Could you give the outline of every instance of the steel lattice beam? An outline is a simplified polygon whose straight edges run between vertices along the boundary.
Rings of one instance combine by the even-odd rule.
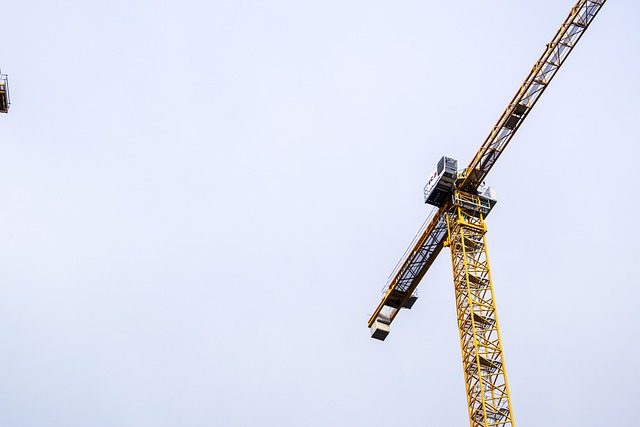
[[[458,187],[466,191],[475,190],[483,181],[528,114],[584,33],[603,5],[606,0],[591,1],[587,0],[581,0],[572,9],[569,15],[545,50],[496,124],[466,169],[466,173]]]

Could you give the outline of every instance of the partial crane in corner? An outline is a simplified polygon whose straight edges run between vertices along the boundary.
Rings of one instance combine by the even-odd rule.
[[[417,299],[416,288],[444,246],[451,248],[458,325],[462,350],[464,375],[468,402],[468,413],[471,427],[513,427],[514,423],[496,310],[490,269],[486,246],[486,225],[484,220],[496,204],[495,191],[483,184],[485,178],[548,85],[607,0],[579,0],[571,10],[568,16],[509,104],[468,166],[459,171],[457,160],[442,156],[424,189],[425,202],[436,207],[392,275],[383,292],[382,300],[367,323],[374,339],[384,340],[390,332],[390,325],[401,308],[411,308]]]
[[[0,73],[0,113],[8,113],[10,105],[10,101],[8,83],[8,75]]]

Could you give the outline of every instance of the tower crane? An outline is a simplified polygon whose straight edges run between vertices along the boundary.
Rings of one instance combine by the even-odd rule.
[[[453,271],[457,316],[470,423],[471,427],[513,427],[514,423],[504,360],[486,244],[487,227],[484,221],[496,203],[495,193],[492,188],[483,186],[485,178],[568,56],[574,48],[604,4],[606,0],[578,0],[557,32],[467,167],[459,170],[457,160],[442,156],[424,188],[425,203],[436,206],[393,273],[383,291],[383,297],[368,322],[372,338],[384,340],[390,332],[390,325],[402,308],[410,309],[417,300],[417,286],[444,247],[450,248]]]
[[[0,73],[0,113],[7,113],[10,105],[10,101],[8,85],[8,75]]]

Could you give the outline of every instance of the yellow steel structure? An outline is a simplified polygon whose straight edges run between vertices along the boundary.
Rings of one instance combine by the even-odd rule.
[[[490,268],[485,239],[486,227],[482,217],[482,213],[472,207],[464,208],[457,205],[446,215],[448,238],[444,243],[451,249],[458,324],[460,336],[465,381],[471,426],[481,425],[509,426],[513,425],[509,393],[496,310],[494,302]],[[466,194],[462,196],[473,201],[477,196]]]
[[[440,190],[439,196],[427,201],[437,207],[419,231],[416,238],[392,274],[383,292],[383,297],[368,322],[373,338],[384,340],[389,332],[391,324],[401,308],[411,308],[417,299],[416,288],[444,246],[448,246],[451,251],[457,312],[470,423],[471,427],[514,427],[510,398],[486,245],[486,225],[484,220],[496,202],[482,185],[486,176],[548,85],[604,4],[606,0],[579,0],[575,5],[509,104],[468,166],[458,173],[456,161],[449,190]],[[442,173],[439,163],[435,177]]]

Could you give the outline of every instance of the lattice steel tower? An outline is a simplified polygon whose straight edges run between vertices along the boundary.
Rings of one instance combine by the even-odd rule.
[[[484,220],[496,203],[494,190],[481,184],[537,101],[606,1],[579,0],[575,5],[513,98],[468,166],[460,171],[456,159],[442,157],[424,189],[426,203],[436,206],[431,216],[427,219],[383,290],[382,300],[368,322],[373,338],[384,340],[389,333],[391,324],[401,308],[411,308],[417,299],[416,288],[443,247],[448,246],[451,251],[457,314],[470,423],[471,427],[513,427],[514,423],[493,291],[489,260],[486,245],[486,225]]]

